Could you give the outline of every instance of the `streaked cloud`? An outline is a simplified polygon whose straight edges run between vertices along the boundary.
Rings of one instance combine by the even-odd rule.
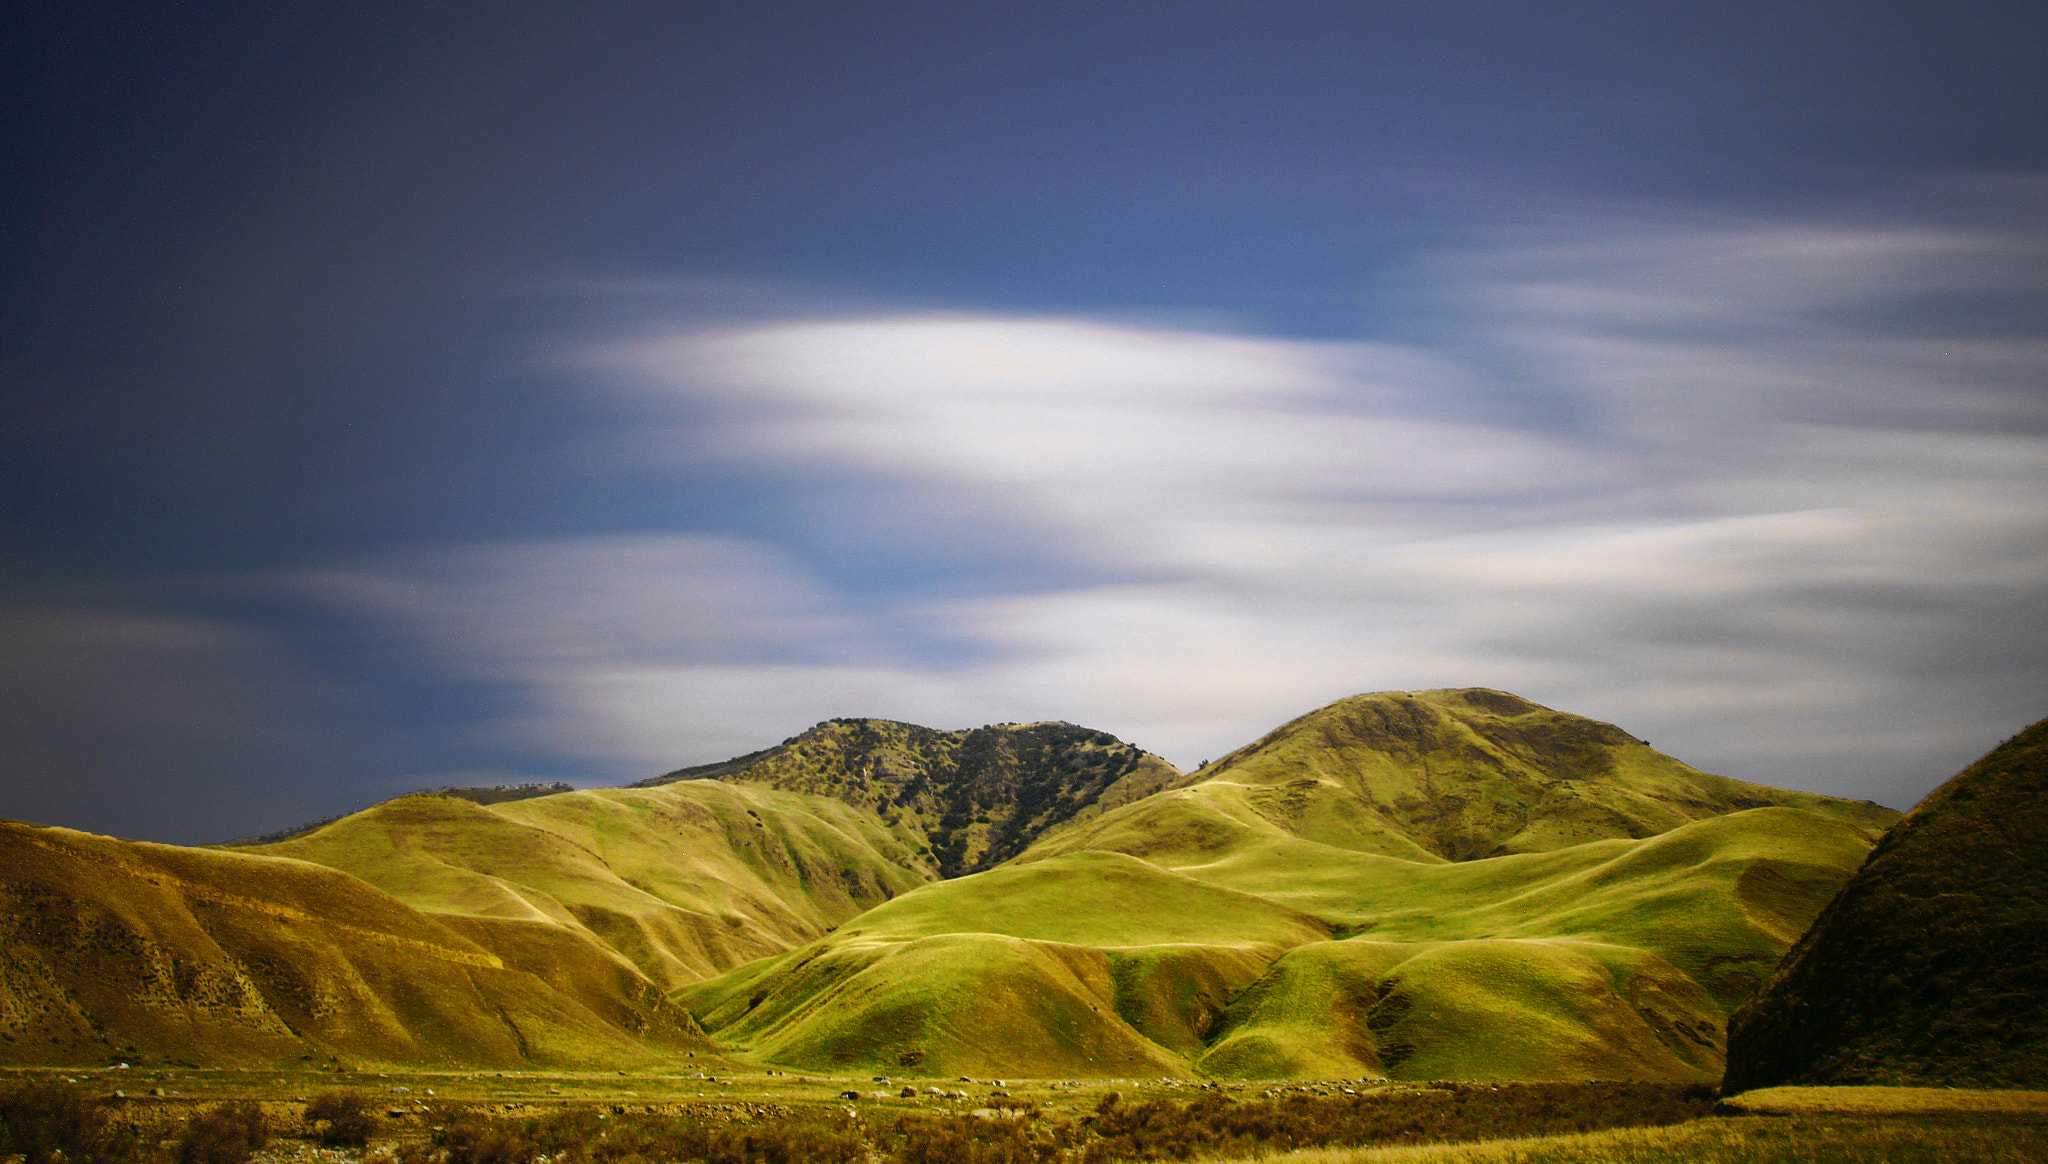
[[[2048,351],[2041,329],[1945,317],[1928,304],[2024,293],[2048,268],[2039,230],[2015,225],[1679,218],[1610,205],[1496,233],[1417,263],[1440,314],[1425,334],[1396,343],[1312,342],[1076,317],[867,311],[646,327],[559,356],[636,417],[611,443],[658,474],[664,466],[819,478],[849,520],[934,555],[962,527],[1045,562],[1052,582],[891,600],[834,588],[811,547],[775,545],[775,535],[670,533],[502,544],[359,564],[303,584],[394,621],[447,668],[521,686],[530,710],[491,729],[505,737],[642,772],[758,747],[827,715],[886,715],[942,725],[1060,717],[1110,729],[1186,764],[1216,754],[1329,697],[1370,689],[1485,683],[1622,723],[1686,760],[1740,776],[1904,803],[2012,729],[2042,713],[2048,583]],[[846,482],[870,482],[883,502],[848,501]]]

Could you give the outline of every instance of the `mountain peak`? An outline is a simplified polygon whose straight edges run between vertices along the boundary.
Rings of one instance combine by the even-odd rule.
[[[1435,857],[1457,861],[1521,852],[1546,851],[1601,838],[1652,836],[1703,818],[1759,807],[1799,807],[1867,827],[1884,828],[1898,815],[1880,806],[1759,785],[1704,773],[1660,752],[1614,724],[1557,711],[1510,693],[1484,688],[1373,692],[1350,696],[1309,712],[1203,769],[1203,781],[1288,790],[1290,827],[1310,839],[1360,848],[1359,836],[1392,837],[1396,856],[1408,840]],[[1332,802],[1309,812],[1309,800]]]
[[[1189,779],[1171,764],[1110,734],[1063,722],[1003,723],[950,731],[885,719],[835,718],[818,724],[776,746],[719,763],[682,769],[639,783],[642,787],[703,778],[739,782],[830,797],[876,814],[941,876],[952,877],[988,868],[1022,852],[1039,837]]]

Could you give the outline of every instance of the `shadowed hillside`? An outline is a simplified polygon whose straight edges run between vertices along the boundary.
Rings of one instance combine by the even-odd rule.
[[[2013,1088],[2048,1087],[2048,842],[2048,720],[2027,729],[1936,790],[1891,830],[1796,946],[1766,987],[1731,1024],[1727,1089],[1734,1092],[1789,1084],[1862,1084]]]
[[[90,1064],[148,1056],[200,1065],[345,1061],[486,1066],[635,1064],[713,1050],[692,1019],[633,969],[595,944],[553,940],[507,957],[344,873],[291,859],[119,841],[69,830],[0,823],[0,1062]]]
[[[939,876],[950,877],[989,868],[1016,855],[1051,830],[1092,817],[1189,779],[1167,762],[1104,733],[1063,723],[1007,724],[957,731],[942,731],[888,720],[841,719],[824,722],[776,747],[721,763],[680,770],[641,783],[645,786],[713,779],[830,797],[872,812],[918,842],[919,853]]]

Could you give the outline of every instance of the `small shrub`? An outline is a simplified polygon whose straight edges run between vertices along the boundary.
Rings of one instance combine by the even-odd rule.
[[[24,1083],[0,1087],[0,1157],[19,1155],[24,1164],[123,1164],[140,1156],[140,1144],[131,1130],[114,1127],[106,1107],[75,1086],[45,1083]]]
[[[377,1130],[378,1121],[368,1099],[362,1092],[350,1090],[330,1090],[312,1095],[305,1109],[305,1119],[321,1142],[331,1146],[363,1147]]]
[[[253,1154],[271,1141],[268,1125],[260,1107],[252,1102],[222,1103],[188,1122],[175,1142],[174,1154],[178,1164],[246,1164]]]
[[[530,1128],[505,1120],[492,1119],[472,1114],[466,1114],[451,1122],[436,1135],[436,1143],[445,1151],[447,1164],[529,1164],[541,1154],[541,1148],[532,1136]]]

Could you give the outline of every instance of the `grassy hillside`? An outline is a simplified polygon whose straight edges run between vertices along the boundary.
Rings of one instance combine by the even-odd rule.
[[[1731,1031],[1727,1086],[1733,1091],[1782,1085],[1864,1084],[2020,1088],[2048,1087],[2048,845],[2048,720],[2024,731],[1939,788],[1892,829],[1786,958],[1766,988],[1736,1016]]]
[[[1108,971],[1060,1021],[1099,1038],[1142,1036],[1179,1076],[1709,1080],[1720,1074],[1722,1023],[1865,853],[1874,833],[1796,808],[1744,811],[1643,840],[1605,840],[1547,854],[1522,854],[1461,863],[1408,861],[1284,838],[1264,854],[1245,847],[1228,860],[1169,869],[1119,852],[1064,853],[918,889],[873,910],[807,947],[686,990],[681,997],[715,1037],[762,1061],[823,1070],[839,1066],[885,1069],[908,1053],[936,1073],[974,1073],[984,1051],[931,1038],[931,1030],[971,1031],[1020,1020],[1001,994],[974,990],[987,957],[1011,981],[1040,969],[1046,997],[1077,997],[1067,975],[1022,954],[1057,947],[1059,966],[1084,958]],[[1008,1067],[1010,1074],[1099,1074],[1102,1064],[1052,1046]],[[840,991],[916,1000],[881,1034]]]
[[[866,1070],[917,1067],[927,1073],[1182,1075],[1208,1021],[1189,1012],[1215,1012],[1287,947],[1328,939],[1329,928],[1295,910],[1172,873],[1121,854],[1081,854],[929,885],[872,910],[818,943],[690,989],[682,997],[720,1026],[722,1040],[764,1061]]]
[[[588,1061],[710,1051],[678,1000],[729,1050],[757,1062],[833,1072],[995,1075],[1708,1080],[1721,1072],[1721,1021],[1749,995],[1897,814],[1869,805],[1749,785],[1697,772],[1611,727],[1490,690],[1359,695],[1302,717],[1191,777],[1111,736],[1064,724],[1003,725],[954,733],[877,720],[834,720],[767,750],[627,788],[514,797],[407,795],[272,845],[210,852],[131,845],[50,830],[21,832],[13,960],[0,973],[0,1032],[22,1056],[104,1056],[124,1038],[161,1049],[197,1040],[231,1058],[345,1053],[385,1061]],[[119,921],[112,960],[64,918],[67,901]],[[148,871],[184,862],[179,886]],[[382,919],[341,932],[351,909]]]
[[[776,747],[721,763],[676,771],[643,783],[650,786],[709,779],[759,785],[835,799],[875,814],[916,848],[932,873],[945,878],[985,869],[1012,857],[1049,832],[1184,782],[1189,778],[1163,760],[1104,733],[1063,723],[1003,724],[962,731],[943,731],[887,720],[841,719],[824,722]]]
[[[301,1060],[490,1066],[642,1063],[712,1048],[688,1015],[596,945],[556,942],[541,968],[509,958],[348,875],[308,863],[274,857],[125,842],[69,830],[0,823],[0,1062],[89,1064],[146,1057],[201,1064],[284,1064]]]
[[[1178,1073],[1246,1078],[1298,1076],[1709,1080],[1721,1070],[1721,1028],[1897,814],[1877,806],[1757,786],[1700,773],[1608,726],[1484,690],[1360,695],[1317,711],[1204,769],[1200,779],[1050,832],[1005,866],[906,893],[803,949],[689,989],[681,997],[717,1037],[767,1062],[885,1069],[905,1055],[939,1072],[974,1072],[985,1051],[932,1035],[1022,1022],[1003,994],[972,989],[983,975],[1038,977],[1042,997],[1085,999],[1059,1011],[1062,1029],[1109,1041],[1141,1037]],[[1070,1042],[1042,1045],[1010,1073],[1100,1074],[1102,1064]],[[885,1021],[847,1003],[848,993],[908,1000]],[[1070,971],[1076,960],[1109,970],[1110,983]]]
[[[1197,1065],[1204,1074],[1235,1078],[1320,1077],[1504,1080],[1520,1079],[1579,1080],[1623,1078],[1681,1081],[1711,1078],[1719,1064],[1720,1011],[1706,992],[1665,960],[1642,948],[1560,939],[1481,940],[1436,943],[1397,943],[1354,940],[1310,945],[1291,952],[1233,1004],[1218,1038]]]
[[[468,931],[492,930],[498,945],[517,946],[520,935],[550,928],[609,949],[667,990],[802,943],[891,896],[923,883],[916,856],[874,817],[839,802],[746,785],[690,781],[670,786],[577,792],[482,805],[463,798],[426,794],[403,797],[341,820],[302,838],[253,850],[343,869],[426,913],[463,919]]]
[[[1547,852],[1601,839],[1649,837],[1697,820],[1752,808],[1789,806],[1864,826],[1887,827],[1899,814],[1881,806],[1762,786],[1703,773],[1660,753],[1613,725],[1555,711],[1498,690],[1462,689],[1352,696],[1311,712],[1203,768],[1199,782],[1176,798],[1161,798],[1061,837],[1041,852],[1140,845],[1181,858],[1221,853],[1259,834],[1294,837],[1338,848],[1409,859],[1461,861],[1514,853]]]

